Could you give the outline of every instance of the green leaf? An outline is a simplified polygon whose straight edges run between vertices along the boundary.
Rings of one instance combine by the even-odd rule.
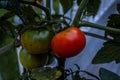
[[[39,15],[37,15],[31,6],[32,5],[21,4],[19,1],[15,0],[9,0],[7,1],[0,1],[0,8],[2,8],[10,11],[13,12],[20,17],[20,18],[23,22],[23,23],[27,24],[31,24],[36,22],[35,19],[37,16],[39,19]],[[28,14],[28,12],[29,12],[29,13]]]
[[[10,49],[12,50],[5,52],[7,53],[1,54],[0,55],[0,73],[3,80],[16,80],[18,78],[19,74],[18,59],[17,58],[16,49],[14,48]],[[14,40],[9,37],[5,35],[4,34],[5,37],[1,43],[0,41],[0,47],[1,47],[7,44],[12,42]]]
[[[120,14],[113,14],[109,16],[108,19],[109,19],[107,25],[108,26],[115,28],[120,29]],[[119,34],[115,34],[111,33],[113,34],[109,33],[111,32],[105,31],[105,36],[109,36],[108,35],[114,38],[115,41],[120,42],[120,35]]]
[[[11,23],[8,21],[1,21],[0,19],[0,24],[1,24],[0,28],[4,33],[5,34],[10,36],[14,38],[16,34],[15,31],[15,26]]]
[[[87,8],[87,12],[88,14],[86,15],[90,16],[92,15],[95,16],[96,15],[100,5],[101,1],[99,0],[89,0],[89,2]]]
[[[119,43],[112,41],[108,41],[110,42],[105,42],[104,45],[98,52],[94,58],[92,62],[94,64],[104,63],[108,63],[115,60],[118,62],[120,62],[120,58],[119,60],[120,56],[120,53],[119,55],[120,51],[120,43]]]
[[[73,1],[74,0],[60,0],[60,2],[63,8],[64,14],[72,7]]]
[[[120,4],[117,4],[117,9],[120,14]]]
[[[62,71],[60,71],[55,68],[51,69],[52,68],[47,68],[47,69],[39,71],[37,70],[38,71],[34,70],[36,71],[32,71],[31,76],[32,79],[39,80],[55,80],[60,77],[62,73],[60,72]]]
[[[0,9],[0,17],[3,16],[7,11],[8,13],[8,11],[4,9]]]
[[[84,14],[86,16],[95,16],[96,15],[98,10],[100,6],[101,1],[99,0],[89,0],[89,1],[86,7]],[[77,0],[77,4],[79,5],[82,0]]]
[[[2,16],[0,18],[1,20],[5,20],[10,18],[14,16],[15,14],[12,12],[8,12],[6,13]]]
[[[106,69],[102,68],[101,67],[99,71],[99,75],[101,79],[102,80],[120,80],[120,76]]]

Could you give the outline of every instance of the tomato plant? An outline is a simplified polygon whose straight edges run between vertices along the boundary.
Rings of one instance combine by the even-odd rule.
[[[42,29],[38,30],[27,30],[21,34],[21,43],[24,48],[29,52],[33,54],[39,54],[47,52],[50,48],[51,40],[53,35],[51,31],[47,29]]]
[[[27,80],[31,79],[40,80],[66,80],[66,78],[70,75],[71,80],[89,80],[84,77],[81,77],[80,72],[85,73],[97,79],[98,80],[119,80],[120,76],[116,75],[109,71],[102,68],[99,72],[99,77],[96,76],[86,71],[80,70],[79,65],[75,64],[77,68],[77,70],[73,71],[72,68],[68,69],[65,70],[66,65],[65,63],[67,58],[73,57],[80,53],[84,48],[86,45],[86,39],[85,34],[93,37],[105,40],[105,43],[104,43],[102,48],[98,51],[96,56],[95,57],[92,61],[90,59],[89,61],[94,64],[103,63],[107,63],[113,61],[114,61],[119,64],[120,60],[119,58],[120,56],[118,53],[120,53],[120,20],[119,22],[120,16],[120,5],[117,5],[118,14],[114,14],[108,17],[108,23],[106,27],[98,24],[87,21],[84,18],[91,16],[95,16],[98,12],[97,12],[99,8],[101,0],[53,0],[55,1],[49,0],[0,0],[0,14],[3,10],[4,11],[0,16],[0,30],[1,34],[0,37],[0,41],[2,45],[0,47],[0,57],[2,53],[4,53],[13,48],[19,48],[21,45],[24,49],[23,48],[20,52],[20,59],[21,63],[25,69],[23,70],[22,79],[17,79],[20,80]],[[80,30],[80,27],[90,27],[102,30],[105,32],[105,35],[98,34],[84,31],[84,32]],[[13,40],[11,43],[3,45],[5,41],[5,39],[3,39],[6,35],[12,38]],[[17,15],[22,23],[16,25],[15,22],[17,22],[16,18],[14,23],[13,20],[15,15],[16,16]],[[54,59],[57,64],[52,68],[51,69],[51,65],[47,65],[53,61]],[[2,60],[10,59],[3,55],[5,57],[0,60],[2,64],[7,61],[2,62]],[[91,39],[91,43],[94,44],[94,40],[92,41]],[[0,72],[1,72],[3,68],[0,68]],[[65,16],[69,13],[70,13],[69,16]],[[34,71],[30,69],[35,68]],[[0,73],[0,78],[2,75],[2,73]],[[15,80],[15,79],[8,78],[8,79]],[[70,27],[70,26],[74,26],[75,27]],[[38,67],[42,67],[43,68],[38,68]],[[48,64],[46,64],[46,60],[47,62]],[[52,55],[55,54],[56,56]],[[30,71],[26,70],[29,69]],[[12,72],[11,69],[10,72]],[[26,75],[24,73],[25,71]],[[78,7],[77,9],[75,8]],[[80,58],[82,57],[81,55]]]
[[[86,42],[85,34],[78,28],[74,27],[71,27],[63,31],[61,31],[61,32],[56,34],[53,38],[51,43],[52,49],[56,56],[63,58],[67,58],[72,57],[76,55],[82,51],[84,49]]]

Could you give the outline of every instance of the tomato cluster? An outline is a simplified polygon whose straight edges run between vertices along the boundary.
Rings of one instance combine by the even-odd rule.
[[[84,33],[78,28],[74,27],[70,27],[70,28],[64,30],[58,33],[56,33],[53,37],[53,31],[52,31],[48,29],[32,30],[27,30],[21,34],[21,42],[23,48],[25,48],[21,50],[20,55],[20,60],[24,67],[29,68],[34,68],[38,67],[43,66],[47,63],[46,62],[48,56],[47,52],[48,53],[51,49],[54,54],[55,55],[60,58],[67,58],[75,56],[79,53],[84,49],[86,43],[86,39]]]
[[[43,28],[45,29],[33,30],[28,30],[24,31],[21,35],[21,39],[19,40],[21,40],[21,44],[23,48],[20,52],[20,58],[21,64],[25,67],[30,69],[39,67],[43,67],[48,61],[47,61],[48,59],[46,58],[52,58],[48,56],[48,51],[50,50],[51,42],[53,35],[53,34],[49,29]]]

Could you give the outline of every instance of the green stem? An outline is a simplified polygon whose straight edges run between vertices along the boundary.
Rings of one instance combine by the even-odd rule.
[[[94,37],[100,39],[109,41],[113,39],[103,36],[101,36],[101,35],[89,32],[82,31],[86,34],[86,35]]]
[[[46,0],[46,6],[47,8],[51,9],[51,0]],[[50,11],[51,11],[52,10],[50,10]]]
[[[62,72],[62,76],[57,80],[64,80],[65,76],[64,67],[65,69],[65,63],[66,59],[58,58],[57,56],[58,64],[58,69]]]
[[[4,46],[0,48],[0,54],[4,53],[13,48],[14,48],[14,42],[11,42],[11,43]]]
[[[89,0],[82,0],[77,11],[74,19],[72,25],[76,24],[79,19],[82,15],[82,13],[86,6]]]
[[[49,15],[50,13],[49,17],[51,20],[51,0],[46,0],[46,6],[49,10]]]
[[[111,33],[120,34],[120,29],[113,28],[111,27],[107,27],[94,23],[86,21],[79,21],[78,24],[78,26],[90,27],[99,29],[107,31]]]

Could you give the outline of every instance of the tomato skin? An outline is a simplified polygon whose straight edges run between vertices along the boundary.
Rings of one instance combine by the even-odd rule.
[[[63,58],[67,58],[75,56],[79,53],[84,49],[86,43],[86,39],[84,34],[79,28],[73,27],[71,27],[67,29],[63,31],[62,31],[54,36],[52,40],[51,47],[52,45],[52,49],[56,56]]]
[[[19,56],[20,60],[20,61],[23,66],[24,67],[28,69],[32,69],[40,67],[42,67],[46,64],[47,58],[48,57],[47,54],[32,54],[26,51],[28,50],[24,49],[21,49]]]
[[[33,54],[37,54],[46,53],[50,48],[52,38],[52,34],[51,31],[50,31],[46,29],[42,29],[40,30],[29,30],[25,31],[22,35],[21,33],[21,43],[24,48],[29,52]]]

